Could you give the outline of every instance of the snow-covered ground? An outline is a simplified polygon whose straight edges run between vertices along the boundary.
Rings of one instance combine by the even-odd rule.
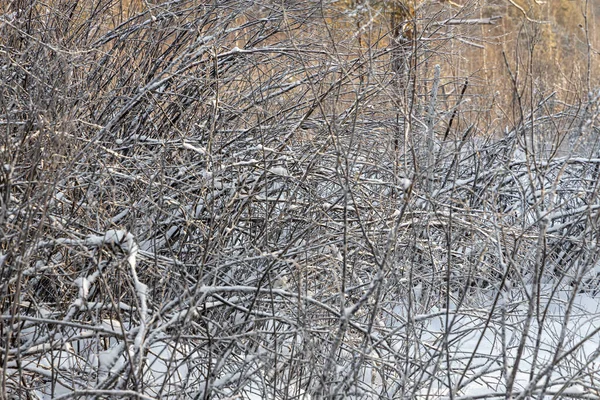
[[[408,316],[401,306],[393,310],[395,320],[405,322],[374,329],[373,338],[384,338],[391,346],[370,349],[368,358],[358,365],[355,386],[361,390],[350,390],[344,398],[398,398],[399,392],[414,398],[506,398],[508,386],[512,388],[513,398],[598,398],[597,383],[600,379],[598,368],[600,352],[600,298],[591,292],[574,293],[572,286],[548,283],[540,286],[532,303],[522,288],[507,290],[494,301],[493,293],[488,293],[488,303],[476,308],[451,306],[449,310],[433,307],[429,313],[412,315],[412,323],[406,324]],[[207,365],[197,361],[198,349],[171,336],[156,334],[147,336],[141,343],[145,353],[144,361],[137,361],[136,342],[126,342],[123,338],[139,338],[140,325],[105,320],[91,329],[79,328],[76,323],[55,331],[53,342],[65,341],[61,348],[48,349],[42,344],[26,348],[18,361],[9,363],[8,382],[23,379],[31,389],[30,396],[41,399],[80,397],[90,398],[96,395],[131,396],[135,393],[141,398],[193,398],[206,390]],[[212,380],[211,387],[218,398],[274,398],[267,382],[273,376],[263,347],[244,354],[225,353],[221,356],[237,360],[238,370],[227,368]],[[382,363],[398,362],[408,356],[412,363],[421,362],[405,367],[413,372],[409,376],[382,376]],[[138,389],[114,388],[114,381],[131,375],[132,364],[139,372],[138,378],[144,385]],[[19,339],[24,343],[36,341],[36,331],[24,328]],[[278,347],[282,358],[290,357],[292,350],[290,341]],[[302,389],[297,387],[292,391],[306,400],[312,397]],[[338,364],[338,374],[345,375],[345,365]],[[530,286],[525,288],[530,296],[535,290]],[[407,343],[407,338],[419,341]],[[290,371],[279,370],[280,375]]]

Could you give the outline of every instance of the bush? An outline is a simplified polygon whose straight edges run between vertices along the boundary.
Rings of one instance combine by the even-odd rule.
[[[455,22],[469,11],[427,4],[419,9],[404,30],[388,29],[385,6],[361,7],[327,2],[173,1],[159,4],[97,0],[90,2],[12,2],[0,9],[0,120],[1,134],[0,215],[0,334],[1,397],[74,398],[411,398],[468,396],[472,398],[597,397],[598,298],[598,95],[573,105],[527,90],[506,62],[517,122],[500,131],[485,118],[496,110],[481,94],[470,93],[474,81],[447,76],[442,45],[472,29]],[[438,27],[451,29],[444,37]]]

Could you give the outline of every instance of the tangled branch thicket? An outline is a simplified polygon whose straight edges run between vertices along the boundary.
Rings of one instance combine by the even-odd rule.
[[[467,91],[476,81],[444,76],[445,44],[472,28],[455,23],[471,15],[438,4],[417,8],[411,37],[390,37],[385,7],[346,7],[322,1],[170,1],[127,4],[111,0],[83,1],[13,1],[0,8],[0,367],[0,398],[357,398],[544,398],[598,398],[599,314],[588,312],[597,292],[600,149],[598,131],[600,94],[572,106],[561,102],[556,95],[526,93],[528,78],[512,80],[517,124],[498,128],[485,122],[486,100]]]

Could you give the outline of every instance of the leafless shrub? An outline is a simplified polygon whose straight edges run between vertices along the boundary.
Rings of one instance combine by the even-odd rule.
[[[182,0],[139,6],[101,0],[89,4],[13,2],[3,8],[0,23],[1,230],[0,355],[2,397],[275,398],[372,398],[585,396],[595,399],[597,328],[593,328],[598,314],[586,314],[595,300],[598,258],[598,97],[572,107],[551,97],[520,97],[519,80],[513,80],[519,122],[498,133],[473,117],[485,102],[469,101],[469,80],[444,77],[442,44],[463,33],[460,22],[487,23],[467,13],[432,4],[416,10],[411,37],[389,39],[392,29],[376,21],[386,8],[347,8],[323,2],[197,2]]]

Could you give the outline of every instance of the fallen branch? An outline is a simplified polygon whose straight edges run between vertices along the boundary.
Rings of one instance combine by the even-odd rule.
[[[495,23],[503,17],[500,16],[493,16],[488,18],[466,19],[449,19],[444,21],[438,22],[434,22],[433,25],[436,26],[459,25],[482,25],[487,24],[492,25],[497,24]]]

